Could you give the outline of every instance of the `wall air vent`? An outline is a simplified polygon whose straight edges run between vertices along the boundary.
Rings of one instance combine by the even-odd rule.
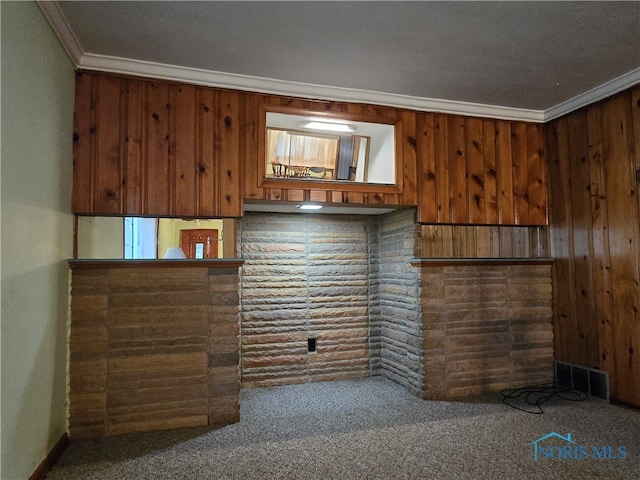
[[[591,397],[603,399],[608,402],[610,401],[610,396],[609,377],[607,372],[596,369],[559,361],[554,361],[554,370],[556,382],[561,386],[579,391],[584,393]]]

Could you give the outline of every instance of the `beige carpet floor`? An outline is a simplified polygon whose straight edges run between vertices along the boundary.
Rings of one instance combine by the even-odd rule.
[[[544,415],[531,415],[504,405],[499,394],[471,398],[456,402],[424,401],[410,395],[399,385],[381,376],[366,379],[244,390],[241,395],[241,421],[237,424],[217,429],[205,428],[185,429],[72,442],[48,477],[52,480],[99,479],[350,479],[640,479],[640,413],[596,400],[573,402],[555,398],[544,404]],[[534,459],[534,441],[553,432],[571,439],[570,443],[554,435],[538,443],[538,461]]]

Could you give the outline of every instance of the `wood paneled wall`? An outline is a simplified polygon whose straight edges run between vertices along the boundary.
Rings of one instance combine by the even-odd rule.
[[[83,214],[110,214],[221,217],[241,217],[243,199],[278,201],[315,201],[335,203],[418,206],[418,221],[422,223],[532,225],[543,225],[547,223],[546,172],[541,125],[431,114],[379,106],[308,100],[117,76],[110,74],[78,72],[76,86],[73,212]],[[261,188],[257,177],[260,105],[285,106],[309,110],[401,120],[401,193],[384,193],[358,185],[352,191],[323,187]]]
[[[546,258],[550,257],[549,232],[548,227],[536,226],[525,227],[519,226],[477,226],[455,225],[421,225],[421,258],[525,258]]]
[[[640,229],[640,200],[638,194],[640,178],[640,85],[556,121],[547,126],[546,137],[550,174],[552,256],[556,258],[554,280],[554,307],[555,353],[556,359],[602,369],[609,372],[612,397],[640,408]]]
[[[241,105],[242,94],[237,92],[113,76],[78,72],[76,83],[76,100],[74,126],[74,169],[73,210],[77,213],[104,214],[133,214],[170,216],[237,217],[241,215],[241,167],[238,159],[243,156]]]
[[[420,202],[418,206],[418,222],[423,223],[440,223],[488,225],[545,225],[547,221],[547,174],[543,146],[543,129],[541,125],[455,116],[418,113],[415,117],[416,148],[418,160]]]

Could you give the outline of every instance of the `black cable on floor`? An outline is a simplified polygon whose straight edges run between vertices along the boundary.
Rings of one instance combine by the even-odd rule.
[[[501,391],[502,399],[503,403],[511,407],[524,412],[534,414],[543,414],[544,412],[541,405],[555,397],[570,401],[581,401],[585,400],[587,396],[582,392],[559,385],[557,380],[550,384],[546,384],[530,386],[514,389],[505,389]]]

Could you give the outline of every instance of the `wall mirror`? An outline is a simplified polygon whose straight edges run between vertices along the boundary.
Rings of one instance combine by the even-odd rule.
[[[178,258],[200,259],[215,258],[235,258],[235,219],[190,219],[147,217],[124,217],[78,216],[76,226],[76,258],[91,259],[121,259],[128,260]]]
[[[261,110],[259,162],[258,168],[259,186],[282,188],[314,188],[338,190],[370,190],[380,192],[388,191],[399,192],[401,173],[397,160],[398,156],[401,123],[391,118],[374,118],[345,114],[337,114],[265,105]]]

